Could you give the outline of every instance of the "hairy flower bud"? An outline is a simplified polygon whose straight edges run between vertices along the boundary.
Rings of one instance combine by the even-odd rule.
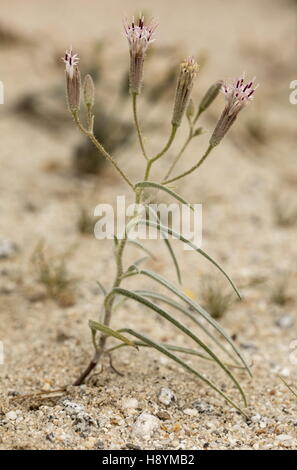
[[[199,104],[199,114],[205,111],[212,103],[218,95],[222,87],[223,83],[223,81],[218,81],[215,83],[209,88]]]
[[[146,51],[148,47],[154,40],[154,32],[157,26],[153,23],[145,24],[143,15],[142,15],[136,23],[133,17],[131,24],[126,21],[124,25],[125,34],[128,40],[130,53],[130,73],[129,77],[130,85],[130,92],[133,94],[139,94],[141,90],[143,71],[143,67]]]
[[[74,70],[73,76],[71,79],[71,77],[67,75],[66,77],[67,87],[67,92],[68,104],[71,112],[79,110],[80,104],[81,81],[79,68],[78,70],[77,66]]]
[[[254,84],[255,78],[246,84],[244,82],[244,75],[232,84],[229,85],[223,84],[222,89],[226,99],[226,106],[215,128],[210,140],[210,144],[212,147],[217,146],[230,128],[236,119],[238,114],[249,102],[253,100],[253,95],[258,85],[255,88]]]
[[[92,109],[94,105],[95,95],[95,89],[93,80],[91,76],[92,75],[87,74],[84,79],[83,86],[83,93],[84,103],[87,109],[90,110]]]
[[[80,106],[80,102],[81,82],[80,73],[77,65],[79,61],[77,54],[73,54],[71,47],[70,50],[65,53],[63,60],[66,66],[66,80],[67,98],[70,111],[73,112],[78,110]]]
[[[175,97],[175,101],[172,120],[172,125],[178,127],[180,124],[185,111],[189,103],[191,91],[193,86],[194,80],[197,74],[199,67],[197,63],[193,57],[189,57],[181,63],[179,76],[178,79]]]

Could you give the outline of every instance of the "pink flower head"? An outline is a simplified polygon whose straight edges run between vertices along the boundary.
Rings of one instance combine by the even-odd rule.
[[[243,76],[230,85],[224,84],[222,86],[222,91],[225,95],[226,101],[226,106],[221,116],[211,137],[210,142],[211,147],[217,146],[236,120],[238,114],[249,102],[253,100],[253,95],[258,85],[254,87],[255,78],[247,83],[244,82],[244,74]]]
[[[255,77],[250,81],[246,83],[244,81],[244,73],[241,78],[237,79],[234,83],[230,84],[223,84],[222,91],[225,95],[226,101],[227,101],[228,113],[229,116],[236,114],[253,99],[253,95],[258,85],[254,86]]]
[[[74,70],[76,66],[79,62],[79,59],[78,54],[74,54],[72,50],[72,47],[70,47],[69,52],[67,49],[64,56],[62,59],[64,62],[66,66],[66,72],[69,76],[71,80],[73,79],[74,71]]]
[[[154,33],[158,25],[152,22],[145,24],[144,20],[144,16],[140,16],[138,21],[136,23],[133,16],[131,24],[125,19],[124,26],[125,35],[127,38],[129,43],[130,51],[131,55],[144,55],[150,43],[155,42]]]
[[[127,19],[124,23],[124,27],[125,35],[128,40],[130,52],[130,92],[133,94],[139,94],[141,90],[143,71],[143,67],[146,51],[150,43],[154,42],[154,33],[157,25],[150,22],[147,26],[144,22],[144,17],[141,15],[136,23],[133,18],[131,23],[127,23]]]

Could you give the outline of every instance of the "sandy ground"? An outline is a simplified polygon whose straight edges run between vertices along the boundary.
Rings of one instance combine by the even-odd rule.
[[[0,108],[1,159],[0,188],[1,240],[6,239],[17,245],[16,253],[0,261],[0,339],[4,345],[5,361],[0,367],[0,449],[126,449],[130,448],[171,449],[297,449],[297,402],[278,378],[279,373],[291,380],[297,379],[297,371],[289,347],[296,338],[296,221],[297,162],[296,157],[296,106],[289,104],[289,84],[297,75],[293,52],[296,45],[296,3],[292,1],[195,1],[143,1],[143,10],[157,16],[160,25],[155,48],[164,51],[148,59],[145,89],[152,87],[156,79],[162,78],[173,58],[177,61],[185,54],[196,54],[203,64],[193,95],[197,101],[209,84],[218,79],[232,77],[244,71],[250,76],[256,75],[260,85],[255,102],[242,115],[226,139],[196,176],[176,185],[176,189],[193,202],[203,202],[204,229],[203,248],[221,262],[242,289],[245,301],[234,303],[221,321],[253,366],[253,380],[240,371],[236,373],[249,398],[248,422],[205,386],[158,353],[126,349],[113,354],[113,364],[123,375],[116,374],[106,358],[102,371],[81,387],[69,387],[57,396],[20,397],[34,392],[54,390],[74,381],[91,358],[92,348],[87,320],[97,318],[102,299],[96,284],[96,278],[109,285],[114,269],[110,242],[97,240],[78,231],[77,222],[82,205],[91,213],[97,203],[115,201],[116,195],[130,192],[107,165],[98,176],[76,176],[72,167],[73,150],[81,138],[65,112],[63,92],[58,94],[65,76],[59,58],[71,43],[81,54],[81,71],[89,63],[94,41],[104,40],[104,89],[99,90],[108,108],[126,120],[131,118],[130,107],[116,105],[115,93],[127,64],[127,46],[121,33],[121,16],[139,10],[139,2],[97,1],[1,1],[0,22],[17,37],[0,43],[1,79],[5,86],[5,104]],[[70,293],[58,301],[48,298],[39,282],[32,255],[41,239],[52,257],[69,253],[65,263],[73,284]],[[144,308],[128,303],[116,312],[113,327],[131,326],[163,341],[190,346],[180,334]],[[144,130],[150,151],[157,151],[167,138],[171,109],[170,96],[153,104],[144,96],[141,105]],[[197,254],[183,251],[177,243],[177,252],[182,260],[184,286],[198,301],[201,282],[206,274],[221,276]],[[207,140],[223,105],[220,97],[211,112],[200,120],[207,132],[191,146],[179,168],[184,169],[194,163],[207,144]],[[116,156],[134,180],[141,179],[143,163],[135,138],[128,147],[116,149]],[[40,93],[46,102],[40,110],[42,118],[32,119],[16,110],[16,105],[24,94]],[[151,244],[159,260],[146,265],[175,281],[175,272],[162,244]],[[192,363],[238,400],[236,392],[217,369],[202,361],[191,359]],[[287,279],[288,298],[282,306],[272,300],[277,284],[285,275]],[[166,405],[158,398],[161,387],[169,388],[176,398]],[[186,136],[185,123],[167,160],[172,158]],[[277,207],[292,214],[286,224],[279,220]],[[139,256],[137,249],[128,248],[125,263]],[[146,434],[141,427],[141,420],[147,420],[152,427]],[[52,127],[50,116],[62,116],[56,127]],[[163,158],[154,177],[167,168]],[[138,286],[147,287],[152,284],[140,278]],[[48,92],[58,90],[54,98]]]

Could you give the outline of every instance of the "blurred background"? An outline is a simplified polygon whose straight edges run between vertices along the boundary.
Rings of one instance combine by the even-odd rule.
[[[33,1],[3,0],[0,15],[0,35],[1,79],[4,85],[5,101],[0,110],[1,146],[0,202],[1,208],[1,238],[10,240],[11,250],[22,247],[19,254],[26,264],[39,241],[65,249],[85,242],[81,235],[93,232],[93,207],[103,200],[115,200],[116,195],[126,190],[123,183],[73,125],[65,104],[64,65],[60,59],[70,44],[79,55],[81,74],[91,73],[96,83],[96,134],[109,151],[118,159],[134,180],[141,179],[143,168],[131,119],[131,105],[128,89],[128,46],[123,34],[122,19],[139,13],[139,7],[147,17],[154,17],[159,24],[156,41],[150,50],[145,65],[144,86],[140,101],[140,117],[150,155],[159,150],[168,137],[179,61],[189,55],[195,55],[201,67],[193,92],[194,104],[198,104],[206,89],[218,79],[231,80],[245,72],[247,77],[256,77],[259,85],[253,104],[244,111],[220,147],[202,168],[199,178],[176,183],[192,201],[204,203],[205,244],[222,229],[230,247],[233,234],[244,265],[251,266],[249,256],[258,257],[261,267],[271,263],[271,255],[277,245],[288,248],[287,237],[294,236],[294,226],[297,220],[296,185],[297,180],[296,141],[296,107],[289,102],[290,84],[297,76],[295,55],[296,45],[297,4],[294,0],[232,1],[186,2],[126,1]],[[222,95],[201,119],[204,134],[195,140],[181,161],[176,171],[185,170],[201,155],[223,107]],[[180,129],[174,146],[156,168],[155,178],[166,169],[187,136],[187,122]],[[238,222],[240,223],[248,244],[256,241],[250,255],[243,248],[244,235],[237,237]],[[276,265],[289,263],[294,258],[281,256]],[[85,245],[93,249],[94,239],[90,235]],[[219,250],[220,239],[213,250]],[[271,238],[272,246],[266,249]]]
[[[80,369],[90,351],[89,333],[86,319],[97,316],[99,291],[95,279],[109,283],[113,270],[110,241],[95,241],[93,234],[94,207],[101,202],[115,202],[117,194],[132,195],[112,168],[101,159],[76,129],[66,108],[64,63],[60,59],[70,46],[79,54],[81,74],[91,73],[96,83],[96,135],[135,181],[142,179],[143,163],[132,122],[131,104],[128,89],[129,56],[127,42],[123,35],[122,19],[142,12],[159,23],[155,41],[146,59],[143,92],[139,101],[140,119],[150,155],[158,151],[168,138],[177,73],[180,61],[188,55],[195,55],[201,67],[192,95],[196,107],[207,88],[218,79],[231,80],[245,72],[248,79],[256,76],[259,84],[253,103],[244,110],[224,140],[197,174],[176,184],[176,190],[193,202],[203,204],[203,247],[222,263],[244,291],[245,303],[231,305],[221,293],[229,311],[222,320],[227,329],[237,335],[250,353],[261,356],[261,367],[297,375],[288,360],[288,348],[296,330],[296,287],[297,167],[296,150],[297,128],[297,106],[289,103],[290,83],[297,78],[296,48],[297,2],[293,0],[207,0],[120,1],[112,0],[1,0],[0,17],[0,78],[4,85],[4,104],[0,105],[0,312],[0,339],[5,337],[7,354],[14,376],[7,378],[6,389],[17,383],[30,387],[37,368],[41,377],[50,350],[51,362],[47,367],[50,384],[63,382],[65,356]],[[177,246],[184,265],[184,288],[194,297],[203,296],[205,306],[212,302],[213,285],[218,276],[209,265]],[[195,139],[179,164],[177,171],[186,170],[201,156],[224,105],[223,96],[219,96],[213,105],[200,119],[204,133]],[[152,180],[164,173],[187,136],[186,119],[169,154],[157,164]],[[154,245],[159,260],[151,263],[151,267],[174,279],[174,269],[163,246]],[[132,320],[149,330],[156,326],[149,318],[143,322],[135,316]],[[212,308],[218,318],[226,311],[215,303]],[[128,320],[129,313],[119,313],[119,321]],[[208,285],[203,288],[205,276],[210,276]],[[134,260],[136,251],[126,255]],[[50,319],[50,325],[44,326],[45,318]],[[15,347],[14,359],[10,347]]]

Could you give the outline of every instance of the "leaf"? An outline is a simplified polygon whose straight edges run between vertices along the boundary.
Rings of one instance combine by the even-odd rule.
[[[121,330],[122,331],[128,333],[146,343],[171,359],[196,376],[210,387],[220,395],[232,406],[236,409],[247,418],[249,418],[240,407],[212,382],[201,374],[199,372],[177,356],[171,352],[164,346],[141,334],[131,329],[126,328]]]
[[[229,369],[228,369],[213,351],[204,343],[190,330],[180,322],[172,317],[167,311],[134,292],[120,287],[117,287],[112,290],[117,294],[122,295],[130,298],[146,306],[160,315],[174,325],[197,343],[201,348],[205,350],[224,371],[234,383],[239,391],[242,397],[246,406],[246,398],[244,393],[240,385]]]
[[[138,220],[138,224],[146,225],[157,228],[161,233],[166,231],[175,238],[179,239],[183,242],[187,244],[197,252],[199,253],[211,262],[215,266],[219,269],[222,274],[226,277],[229,282],[240,299],[241,299],[241,295],[232,279],[230,277],[218,263],[206,253],[189,240],[184,237],[179,233],[174,231],[168,227],[162,226],[162,224],[147,220],[143,219]]]
[[[283,377],[279,376],[282,381],[291,393],[297,398],[297,394],[293,387],[288,384],[288,383]]]
[[[240,352],[230,337],[220,325],[220,324],[213,319],[208,313],[207,311],[203,309],[200,305],[192,300],[184,294],[170,282],[160,275],[152,271],[148,270],[141,270],[139,273],[147,276],[155,280],[167,288],[176,295],[183,300],[202,316],[223,336],[230,345],[243,364],[247,370],[250,376],[252,376],[250,369],[248,365]]]
[[[150,297],[164,302],[176,309],[187,316],[189,318],[203,330],[205,334],[209,336],[219,348],[227,354],[231,359],[236,361],[238,365],[239,362],[221,342],[200,322],[196,316],[191,313],[188,309],[180,304],[174,300],[162,294],[151,291],[140,290],[136,290],[135,292],[145,297]]]
[[[99,280],[96,280],[96,282],[97,284],[104,296],[108,293],[107,292],[103,285],[101,284]]]
[[[189,206],[193,211],[194,209],[193,205],[188,202],[178,194],[172,190],[167,187],[160,184],[156,182],[148,181],[142,181],[135,184],[135,188],[155,188],[163,191],[166,192],[172,196],[177,200],[182,203]]]
[[[213,359],[195,350],[188,348],[178,346],[166,343],[158,343],[162,346],[170,350],[178,352],[185,354],[192,355],[208,361],[213,361]],[[106,353],[109,353],[119,349],[123,347],[126,347],[127,345],[123,343],[121,343],[106,350]],[[135,341],[135,345],[142,347],[153,347],[149,345],[140,341]],[[241,366],[237,366],[233,364],[227,364],[226,362],[226,366],[234,368],[245,369]],[[117,331],[123,331],[121,330],[123,329],[119,330]]]
[[[178,280],[179,284],[181,284],[181,275],[179,265],[173,249],[171,245],[171,244],[168,239],[164,239],[164,241],[167,247],[173,261],[175,267]]]
[[[136,240],[129,240],[128,238],[127,243],[128,243],[132,244],[143,250],[145,252],[150,256],[151,256],[151,258],[155,260],[156,258],[152,252],[143,245],[143,244]]]
[[[176,257],[174,251],[168,238],[165,238],[163,239],[170,254],[174,264],[178,280],[179,284],[181,284],[181,274],[177,258]],[[148,209],[153,215],[156,221],[157,220],[159,223],[159,218],[157,212],[149,205],[145,205]]]
[[[135,269],[135,267],[137,267],[142,263],[150,257],[147,256],[143,256],[145,257],[142,257],[138,259],[132,264],[128,267],[127,271],[130,271],[131,269]]]
[[[126,345],[136,347],[136,345],[130,340],[117,331],[116,331],[105,325],[101,323],[91,320],[89,320],[89,325],[92,331],[94,330],[98,330],[105,334],[107,336],[111,336],[121,341]]]

